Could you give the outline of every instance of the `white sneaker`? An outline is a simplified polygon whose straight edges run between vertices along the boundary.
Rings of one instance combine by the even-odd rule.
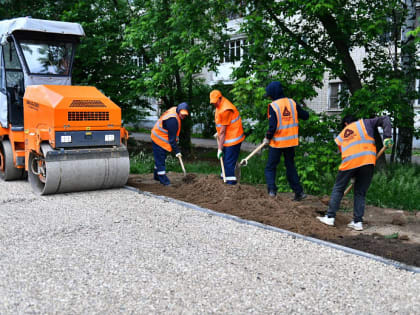
[[[317,217],[318,220],[327,225],[333,226],[334,224],[335,218],[330,218],[326,215],[323,217]]]
[[[363,230],[363,226],[362,222],[359,222],[355,223],[354,221],[352,221],[346,226],[348,227],[358,231],[362,231]]]

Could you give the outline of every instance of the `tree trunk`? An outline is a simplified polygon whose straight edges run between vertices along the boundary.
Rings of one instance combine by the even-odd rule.
[[[191,154],[192,149],[191,140],[192,124],[192,120],[190,116],[191,115],[192,95],[192,80],[191,76],[190,76],[188,84],[188,92],[187,101],[190,107],[190,115],[185,118],[182,123],[182,128],[180,136],[180,145],[182,148],[183,154],[187,155],[187,156]]]
[[[188,116],[182,120],[182,126],[180,135],[179,139],[179,143],[183,154],[188,155],[191,153],[191,134],[192,122],[189,116]],[[192,87],[191,86],[191,81],[189,77],[188,96],[188,100],[185,99],[185,94],[182,88],[182,78],[178,70],[175,74],[176,95],[175,97],[178,103],[174,105],[176,106],[180,103],[187,101],[191,106],[191,99],[190,95],[192,92],[190,91]]]
[[[399,130],[397,146],[396,152],[397,156],[397,161],[403,164],[410,163],[411,161],[412,150],[413,132],[412,128],[408,127],[400,127]],[[414,120],[413,123],[414,125]]]
[[[407,92],[408,96],[415,88],[415,81],[416,77],[412,74],[415,67],[415,56],[416,52],[414,44],[414,37],[407,34],[410,31],[414,31],[416,24],[416,1],[406,0],[404,2],[408,11],[407,17],[402,29],[402,36],[401,40],[402,48],[402,70],[406,78],[412,78],[408,85]],[[401,108],[400,115],[401,119],[398,121],[400,122],[396,154],[397,152],[397,160],[401,163],[407,163],[411,162],[412,146],[414,131],[414,101],[407,96],[407,103],[405,107]]]
[[[374,134],[374,138],[376,147],[376,151],[378,152],[382,149],[383,145],[382,139],[380,134],[377,127],[376,129],[375,127]],[[386,165],[386,161],[385,154],[384,154],[376,160],[376,167],[377,169],[381,169],[385,167]]]
[[[395,125],[395,119],[394,119],[393,136],[393,140],[395,144],[397,143],[397,127]],[[395,160],[396,146],[396,145],[393,145],[392,148],[391,158],[390,160],[392,164]],[[395,117],[395,113],[393,116]]]
[[[343,63],[345,75],[342,79],[347,80],[343,82],[346,83],[351,93],[354,94],[358,90],[362,88],[361,80],[355,64],[350,54],[350,49],[348,45],[349,40],[345,37],[347,37],[339,28],[335,19],[332,15],[329,14],[319,15],[318,17],[334,44],[339,56]]]

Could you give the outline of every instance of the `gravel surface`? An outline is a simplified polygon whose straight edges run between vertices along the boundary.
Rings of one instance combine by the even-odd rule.
[[[124,189],[68,194],[40,197],[33,195],[27,182],[0,182],[0,314],[14,314],[31,313],[35,314],[124,313],[259,313],[307,313],[420,314],[420,275],[401,270],[378,262],[275,232],[221,218],[158,199],[149,197]]]

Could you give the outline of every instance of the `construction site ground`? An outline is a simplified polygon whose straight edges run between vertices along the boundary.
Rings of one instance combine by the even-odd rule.
[[[186,177],[181,173],[168,172],[168,176],[172,182],[171,186],[164,186],[153,179],[153,174],[132,174],[127,182],[129,186],[158,195],[162,195],[194,204],[211,210],[236,216],[244,219],[258,222],[308,236],[328,241],[414,266],[420,267],[420,212],[411,212],[395,209],[383,208],[367,205],[365,215],[364,230],[359,232],[350,229],[346,226],[352,220],[352,200],[344,199],[337,215],[335,227],[329,227],[319,222],[315,217],[326,214],[328,196],[309,196],[301,202],[292,201],[293,193],[279,193],[274,199],[267,196],[265,185],[256,186],[245,184],[241,184],[234,186],[224,184],[218,175],[190,174]],[[144,142],[142,148],[149,147]]]

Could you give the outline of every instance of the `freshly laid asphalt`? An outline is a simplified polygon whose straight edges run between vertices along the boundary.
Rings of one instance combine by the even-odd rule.
[[[44,196],[35,196],[26,181],[0,182],[0,314],[111,314],[212,313],[235,314],[297,313],[302,314],[420,314],[420,274],[406,271],[369,259],[277,232],[223,218],[130,190],[122,189]]]

